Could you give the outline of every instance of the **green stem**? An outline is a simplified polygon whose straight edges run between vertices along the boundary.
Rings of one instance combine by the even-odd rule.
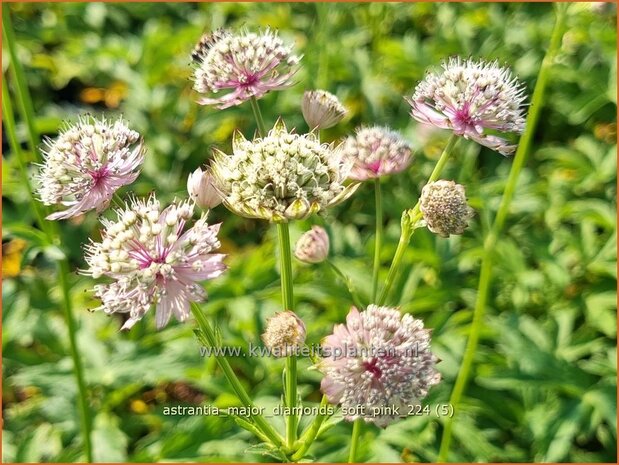
[[[364,306],[361,301],[356,292],[353,284],[349,277],[346,276],[334,263],[327,259],[326,262],[330,267],[342,280],[345,283],[350,294],[353,302],[357,308],[362,309]]]
[[[120,209],[124,209],[125,202],[123,200],[117,192],[116,192],[113,194],[112,201],[117,208]]]
[[[28,143],[33,154],[35,160],[39,161],[38,145],[39,141],[39,136],[35,126],[34,110],[30,94],[27,87],[27,81],[21,64],[17,56],[15,35],[12,24],[9,5],[5,3],[2,7],[3,40],[7,47],[10,60],[9,69],[15,88],[14,88],[21,115],[26,124],[28,135]]]
[[[74,372],[78,388],[78,395],[83,433],[85,454],[89,463],[93,461],[91,436],[92,434],[92,422],[90,409],[88,403],[88,393],[85,381],[82,362],[77,341],[77,334],[78,330],[77,325],[72,307],[72,303],[70,293],[70,286],[67,278],[70,274],[69,264],[66,258],[58,261],[58,277],[63,297],[65,314],[69,335],[70,351],[74,366]]]
[[[222,356],[216,356],[216,361],[242,404],[251,411],[255,410],[255,405],[249,396],[231,367],[226,357]],[[218,347],[217,339],[214,331],[202,311],[199,305],[192,301],[191,309],[201,331],[205,338],[207,343],[212,347]],[[260,415],[249,415],[258,429],[266,437],[277,447],[283,448],[284,444],[283,439],[265,419]]]
[[[490,287],[492,275],[493,259],[493,253],[498,238],[503,228],[522,168],[530,150],[535,130],[544,102],[544,96],[549,76],[549,72],[555,57],[559,50],[564,30],[567,6],[561,5],[555,5],[557,15],[551,38],[549,47],[541,65],[526,122],[526,130],[521,139],[518,147],[497,214],[484,244],[477,296],[470,332],[462,362],[450,399],[452,405],[454,409],[454,416],[446,418],[437,462],[446,462],[451,442],[453,423],[460,402],[465,389],[473,363],[478,343]]]
[[[73,362],[75,379],[78,389],[78,399],[85,456],[87,462],[93,462],[91,437],[92,427],[91,415],[88,403],[88,393],[83,373],[83,367],[77,343],[77,326],[73,312],[68,277],[70,273],[68,261],[66,256],[57,262],[59,284],[61,288],[63,304],[69,337],[70,354]],[[8,140],[14,155],[17,159],[19,165],[23,183],[28,189],[31,205],[39,227],[46,236],[50,244],[56,243],[58,235],[55,223],[45,221],[43,211],[35,198],[30,184],[22,151],[15,132],[15,125],[14,114],[5,78],[2,84],[2,105],[3,115]]]
[[[258,102],[255,97],[251,97],[250,102],[254,115],[257,125],[258,130],[261,137],[265,137],[267,134],[266,128]]]
[[[36,218],[37,223],[42,231],[49,236],[50,234],[49,227],[49,223],[45,221],[45,213],[41,205],[37,200],[33,191],[24,159],[25,158],[16,134],[16,127],[12,105],[5,76],[2,82],[2,108],[3,118],[5,122],[6,134],[10,147],[17,161],[22,181],[27,188],[31,206]]]
[[[316,438],[323,423],[329,416],[320,413],[320,410],[328,405],[328,398],[323,394],[319,408],[319,412],[318,413],[310,425],[300,439],[301,445],[291,458],[294,462],[301,460]]]
[[[277,223],[277,228],[279,241],[280,257],[282,300],[284,310],[290,311],[294,311],[293,285],[292,278],[292,260],[289,229],[288,223]],[[294,354],[286,358],[285,397],[287,406],[290,410],[289,414],[286,419],[286,437],[288,447],[292,448],[296,440],[298,423],[297,416],[294,410],[297,405],[297,358]]]
[[[359,440],[361,432],[362,426],[362,419],[358,419],[354,421],[350,447],[350,450],[348,459],[348,463],[356,463],[356,460]]]
[[[372,303],[375,303],[378,291],[378,286],[380,266],[380,253],[382,241],[383,227],[382,202],[381,191],[380,178],[375,178],[375,202],[376,220],[375,228],[376,226],[373,270]]]
[[[384,304],[393,285],[396,277],[400,270],[403,257],[418,223],[421,219],[420,206],[419,200],[412,209],[403,212],[402,219],[402,228],[399,241],[394,258],[391,264],[385,284],[376,303],[380,305]],[[454,147],[458,140],[458,136],[452,133],[446,145],[426,184],[436,181],[439,177],[453,151]]]
[[[322,89],[326,87],[328,83],[328,62],[327,45],[329,29],[329,5],[320,1],[315,3],[318,22],[316,33],[315,50],[318,50],[318,62],[317,71],[314,75],[314,89]]]

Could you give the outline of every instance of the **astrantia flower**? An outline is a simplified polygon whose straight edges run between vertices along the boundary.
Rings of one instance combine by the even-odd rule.
[[[522,134],[525,124],[524,89],[517,79],[513,77],[509,69],[499,67],[497,62],[474,61],[470,59],[464,62],[459,58],[453,58],[443,65],[442,73],[430,73],[419,83],[412,97],[407,99],[412,108],[411,116],[420,122],[451,130],[456,134],[469,138],[504,155],[512,154],[516,147],[492,132]]]
[[[294,254],[300,261],[308,263],[319,263],[323,261],[328,257],[330,244],[328,235],[325,229],[319,226],[312,226],[311,230],[304,233],[298,240],[295,246]]]
[[[302,107],[302,111],[304,118],[310,129],[326,129],[334,126],[341,121],[347,112],[346,108],[342,105],[336,96],[324,90],[314,90],[304,92]]]
[[[196,64],[194,75],[194,89],[200,93],[209,95],[224,91],[230,91],[220,97],[208,96],[201,99],[197,102],[204,105],[215,105],[221,109],[241,104],[252,97],[259,98],[269,91],[282,89],[291,85],[291,77],[295,74],[300,57],[292,54],[292,47],[286,46],[276,33],[268,29],[259,33],[244,32],[233,34],[225,30],[204,34],[191,56]]]
[[[90,268],[85,272],[96,278],[103,276],[113,279],[113,283],[95,285],[95,295],[102,300],[101,309],[108,313],[129,313],[129,317],[122,329],[130,329],[152,306],[156,306],[156,325],[159,330],[168,323],[172,314],[181,322],[188,319],[190,312],[190,302],[206,300],[206,291],[197,283],[220,276],[226,268],[222,261],[225,255],[212,253],[221,246],[217,236],[220,225],[208,226],[204,214],[189,227],[193,212],[193,204],[187,201],[174,203],[162,210],[158,201],[152,196],[146,200],[134,200],[122,210],[116,210],[117,220],[101,219],[104,228],[101,242],[91,242],[87,247],[86,261]]]
[[[468,221],[472,218],[474,211],[467,203],[466,195],[464,186],[448,180],[440,180],[426,184],[420,197],[420,209],[423,214],[423,217],[429,230],[443,237],[462,234],[468,226]]]
[[[331,404],[339,404],[350,413],[344,419],[351,421],[362,418],[381,427],[385,427],[409,411],[409,406],[419,404],[421,399],[425,397],[430,387],[440,382],[440,375],[435,368],[437,359],[430,351],[430,330],[424,328],[423,322],[394,308],[371,305],[361,313],[353,306],[346,319],[346,324],[335,325],[333,334],[325,338],[322,344],[323,357],[318,366],[325,376],[321,383],[321,389]]]
[[[206,171],[204,171],[200,168],[198,168],[188,176],[187,187],[190,198],[195,201],[196,205],[203,209],[211,209],[221,204],[222,199],[213,184],[212,175]]]
[[[403,139],[399,133],[384,127],[359,128],[355,136],[349,136],[343,144],[342,150],[345,158],[352,163],[352,168],[348,178],[362,181],[400,172],[407,168],[412,160],[412,150],[408,143]]]
[[[286,222],[291,219],[302,219],[348,198],[358,186],[354,184],[343,185],[348,171],[338,152],[331,145],[321,144],[313,134],[299,135],[288,132],[283,122],[280,119],[266,137],[247,141],[238,130],[233,137],[233,155],[228,155],[215,149],[211,169],[217,187],[224,198],[224,205],[232,211],[242,216],[263,219],[276,222]]]
[[[269,350],[272,355],[276,357],[289,356],[297,352],[302,344],[305,342],[306,334],[305,324],[296,314],[291,311],[279,312],[267,320],[266,328],[262,338],[265,345]]]
[[[49,220],[67,219],[92,209],[99,211],[107,207],[114,193],[121,187],[132,183],[137,177],[144,158],[144,151],[142,141],[138,133],[128,128],[122,120],[113,122],[86,117],[78,120],[76,124],[66,126],[55,140],[46,139],[46,148],[43,152],[44,161],[37,176],[39,197],[45,205],[61,204],[70,208],[47,216]]]

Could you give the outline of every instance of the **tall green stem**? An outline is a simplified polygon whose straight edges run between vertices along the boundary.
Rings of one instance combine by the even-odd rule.
[[[294,311],[294,305],[292,275],[292,260],[289,229],[288,223],[278,223],[277,228],[279,240],[281,276],[282,299],[284,310]],[[285,395],[286,405],[290,410],[286,420],[286,437],[288,447],[292,448],[297,438],[297,431],[298,421],[295,409],[297,405],[297,358],[294,354],[286,358]]]
[[[324,394],[319,407],[319,411],[315,418],[302,436],[300,440],[301,445],[291,458],[295,462],[302,459],[309,448],[315,440],[322,425],[329,415],[323,414],[320,411],[328,405],[328,399]]]
[[[257,99],[255,97],[251,97],[250,102],[252,109],[257,125],[257,127],[261,137],[265,137],[267,134],[266,127],[262,115]]]
[[[354,421],[349,454],[348,463],[356,463],[356,460],[359,440],[361,432],[362,426],[362,419],[358,419]]]
[[[35,127],[34,110],[30,94],[27,87],[27,83],[23,69],[17,56],[15,36],[11,20],[9,4],[4,3],[2,7],[3,40],[8,50],[10,61],[10,65],[9,69],[13,82],[19,108],[22,117],[26,124],[28,136],[28,143],[36,161],[39,159],[38,152],[39,135]]]
[[[240,401],[246,407],[251,411],[255,411],[255,405],[234,372],[225,356],[216,356],[216,360]],[[201,331],[205,338],[210,347],[217,347],[218,345],[215,333],[198,304],[192,302],[191,309]],[[257,429],[277,447],[284,447],[284,443],[282,438],[266,420],[260,415],[250,415]]]
[[[548,81],[549,71],[555,57],[559,50],[564,30],[567,5],[555,5],[557,15],[551,38],[549,47],[541,65],[526,122],[526,130],[520,141],[495,220],[484,242],[483,252],[477,296],[470,333],[460,369],[450,398],[450,402],[454,409],[454,416],[446,418],[437,462],[444,462],[447,458],[451,442],[453,423],[460,402],[467,383],[478,343],[490,287],[492,275],[493,252],[500,233],[503,228],[522,168],[530,150],[535,130],[544,102],[544,96]]]
[[[92,427],[91,414],[88,404],[88,393],[83,373],[83,367],[77,344],[77,324],[73,312],[68,279],[70,272],[67,258],[63,257],[57,261],[58,279],[61,290],[64,310],[69,336],[69,347],[74,369],[73,369],[78,389],[78,399],[82,433],[84,445],[84,450],[87,462],[93,462],[91,435]],[[29,193],[31,206],[36,218],[39,227],[46,236],[50,245],[56,243],[58,235],[56,224],[45,220],[43,210],[35,198],[31,187],[26,168],[26,162],[15,132],[15,119],[7,84],[4,78],[2,84],[2,104],[3,116],[8,141],[19,165],[23,184],[27,187]],[[7,10],[2,10],[5,15]]]
[[[419,200],[412,209],[403,212],[400,239],[393,260],[391,264],[385,284],[376,303],[380,305],[384,304],[388,296],[390,290],[401,267],[404,254],[418,223],[422,216],[420,212],[420,204]],[[437,180],[442,172],[449,158],[458,139],[458,135],[452,134],[449,139],[446,146],[432,172],[426,184]]]
[[[9,145],[17,161],[22,181],[27,188],[32,210],[34,212],[37,223],[43,232],[50,236],[50,231],[49,229],[50,223],[45,221],[45,212],[41,205],[36,199],[29,179],[24,155],[16,135],[16,128],[13,109],[10,98],[6,77],[2,81],[2,108],[3,118],[5,122],[6,134]]]
[[[372,303],[376,303],[376,299],[378,291],[378,286],[380,266],[380,254],[382,242],[383,226],[382,204],[380,178],[378,176],[375,180],[375,209],[376,213],[375,224],[376,231],[375,236],[374,259],[373,266]]]
[[[58,277],[63,296],[65,315],[68,329],[71,355],[74,366],[74,372],[78,388],[78,399],[80,407],[82,425],[84,441],[84,446],[87,462],[93,462],[91,437],[92,431],[92,422],[90,409],[88,403],[88,393],[85,381],[82,360],[79,351],[77,340],[77,335],[78,329],[73,310],[68,279],[70,272],[68,261],[64,258],[58,262]]]

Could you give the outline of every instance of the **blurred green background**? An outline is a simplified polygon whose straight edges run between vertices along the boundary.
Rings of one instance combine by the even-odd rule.
[[[343,124],[324,132],[324,140],[338,140],[363,124],[389,125],[401,131],[416,148],[416,159],[407,172],[385,179],[386,241],[383,252],[385,274],[397,243],[401,210],[413,205],[448,135],[421,128],[410,120],[404,99],[428,70],[452,55],[497,59],[513,68],[531,94],[553,23],[551,4],[289,4],[43,3],[10,5],[18,51],[34,101],[37,130],[54,138],[61,121],[83,113],[121,115],[145,137],[148,153],[142,175],[130,189],[140,195],[155,190],[162,201],[185,195],[186,174],[208,161],[212,145],[228,151],[232,131],[239,127],[248,137],[256,130],[249,105],[221,111],[197,105],[190,78],[189,54],[203,31],[219,27],[274,28],[304,56],[294,87],[267,95],[260,103],[268,125],[281,114],[288,125],[306,131],[299,107],[305,89],[323,88],[337,94],[350,111]],[[568,27],[552,74],[532,153],[520,178],[505,232],[497,245],[492,289],[473,375],[454,425],[451,461],[494,461],[615,462],[616,454],[616,10],[613,5],[574,4],[569,12]],[[236,402],[213,359],[201,359],[191,323],[155,332],[151,313],[129,333],[119,333],[120,319],[86,311],[98,305],[91,297],[92,279],[75,274],[70,277],[93,413],[95,458],[100,461],[270,461],[251,446],[257,441],[226,417],[163,416],[164,406],[213,404],[224,408]],[[35,223],[24,186],[18,181],[16,161],[3,138],[3,462],[83,461],[75,387],[52,250],[41,246],[28,231]],[[406,268],[390,298],[434,329],[433,348],[445,381],[431,391],[427,403],[447,403],[464,349],[475,298],[482,241],[500,200],[512,161],[470,142],[462,142],[443,177],[463,183],[477,215],[465,235],[447,240],[419,230],[405,258]],[[221,236],[230,269],[224,276],[206,284],[211,300],[205,308],[229,345],[257,344],[265,319],[281,308],[273,229],[263,222],[237,218],[220,206],[211,213],[211,222],[224,221]],[[331,236],[333,261],[349,274],[366,302],[373,241],[373,191],[364,185],[351,200],[331,211],[328,216],[293,224],[293,240],[312,224],[324,224]],[[443,420],[425,416],[406,419],[383,430],[365,427],[358,458],[369,461],[434,461],[437,455]],[[294,270],[298,312],[308,326],[308,341],[317,344],[348,311],[351,299],[327,266],[306,266],[296,262]],[[282,359],[232,359],[233,367],[261,406],[272,406],[280,400]],[[81,245],[99,229],[95,213],[61,225],[63,241],[75,270],[85,266]],[[340,421],[309,450],[320,461],[346,461],[351,425]],[[320,401],[319,373],[300,363],[300,391],[307,405]],[[19,124],[19,134],[26,142],[26,128]],[[3,72],[9,61],[3,49]]]

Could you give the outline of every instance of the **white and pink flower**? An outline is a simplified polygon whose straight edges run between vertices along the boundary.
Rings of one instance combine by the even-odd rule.
[[[175,202],[162,210],[156,197],[152,196],[146,200],[134,200],[123,209],[116,210],[117,220],[101,219],[104,228],[101,242],[91,242],[87,247],[86,260],[89,266],[85,273],[97,278],[103,276],[111,278],[113,282],[95,286],[95,295],[102,300],[101,309],[108,313],[128,313],[129,317],[121,329],[130,329],[152,306],[156,306],[156,325],[159,330],[168,323],[172,314],[181,322],[186,321],[190,314],[190,303],[206,300],[206,292],[199,283],[205,280],[216,278],[227,269],[223,262],[224,254],[212,253],[221,246],[217,236],[220,225],[208,225],[204,214],[189,227],[194,208],[192,202]]]
[[[292,54],[292,47],[286,46],[274,31],[268,29],[259,33],[243,32],[239,34],[233,34],[226,30],[219,30],[204,35],[194,49],[192,56],[195,64],[194,79],[194,90],[206,96],[197,101],[203,105],[214,105],[220,109],[238,105],[253,97],[259,99],[269,91],[282,89],[290,86],[292,77],[296,72],[300,57]],[[228,92],[220,96],[214,96],[221,91]]]
[[[409,314],[402,314],[397,308],[381,307],[372,304],[364,311],[360,312],[353,306],[346,318],[346,324],[336,325],[332,334],[326,337],[322,343],[323,358],[317,366],[325,375],[321,383],[321,389],[331,404],[340,404],[349,413],[343,417],[349,422],[360,418],[384,428],[399,418],[399,414],[406,416],[410,405],[418,405],[427,394],[429,389],[440,381],[441,377],[435,366],[438,360],[430,351],[430,330],[425,329],[422,321],[414,318]]]
[[[76,216],[93,209],[100,211],[107,207],[114,193],[120,188],[133,182],[139,174],[145,152],[140,135],[127,127],[122,120],[111,122],[104,119],[100,121],[88,116],[79,119],[77,123],[66,127],[55,140],[47,139],[45,143],[47,147],[43,151],[44,161],[37,176],[39,197],[45,205],[61,204],[70,208],[50,215],[46,219],[53,220],[65,219]]]
[[[342,145],[342,153],[345,159],[351,163],[352,167],[348,177],[358,181],[363,181],[401,172],[407,168],[412,161],[412,149],[399,133],[388,128],[375,126],[376,127],[360,128],[354,136],[349,136]]]
[[[443,64],[443,71],[439,73],[430,73],[418,84],[412,97],[406,99],[411,106],[411,116],[419,122],[440,128],[452,130],[456,134],[475,141],[504,155],[511,155],[517,147],[493,132],[520,134],[524,131],[525,123],[524,88],[508,69],[500,67],[497,62],[475,61],[471,59],[464,61],[460,57],[454,58]]]

